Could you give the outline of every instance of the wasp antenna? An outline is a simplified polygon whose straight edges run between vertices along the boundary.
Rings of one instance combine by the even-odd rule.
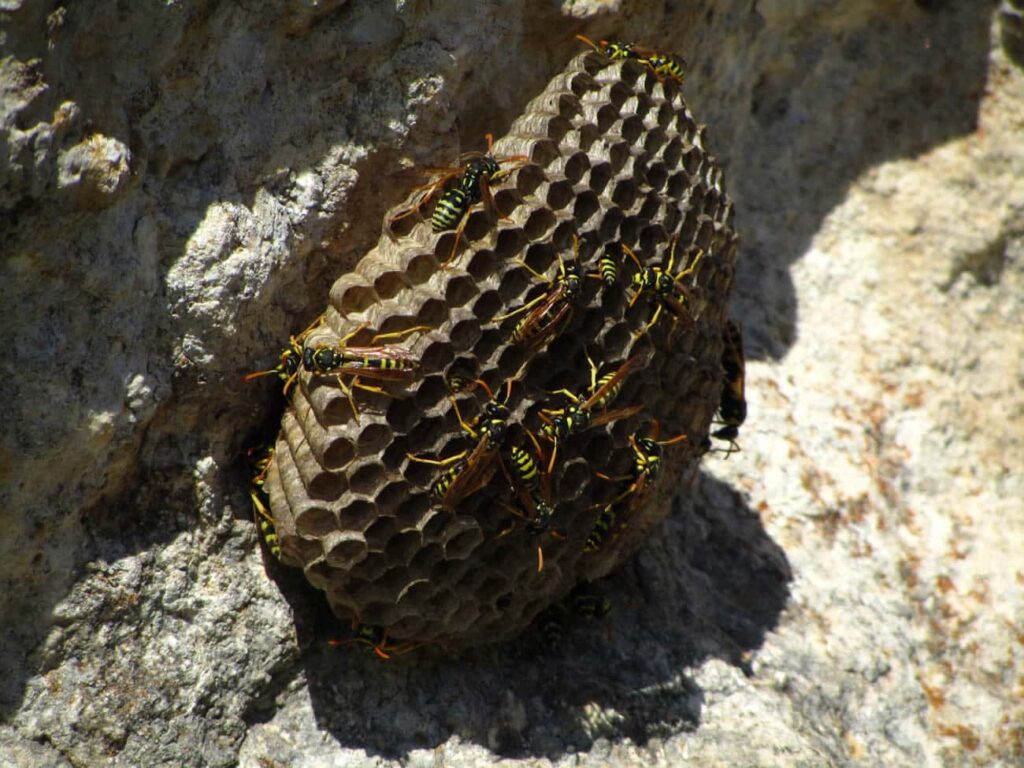
[[[669,440],[659,442],[659,445],[666,446],[674,444],[683,440],[687,439],[688,435],[686,434],[681,434],[676,437]]]
[[[482,387],[488,396],[488,398],[493,400],[494,396],[493,392],[488,385],[483,379],[478,378],[474,380],[475,383]]]
[[[244,376],[242,380],[246,382],[265,376],[278,373],[276,368],[272,369],[250,373]]]
[[[594,50],[600,52],[598,45],[584,35],[578,34],[574,38],[590,46]]]
[[[486,133],[485,136],[487,144],[487,149],[489,155],[491,151],[493,146],[494,139],[492,133]]]

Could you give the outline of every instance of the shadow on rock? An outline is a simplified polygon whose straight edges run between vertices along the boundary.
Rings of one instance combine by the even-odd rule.
[[[709,126],[709,145],[726,169],[727,188],[736,205],[736,224],[743,237],[733,300],[733,313],[745,325],[749,359],[779,359],[798,339],[798,306],[789,267],[807,252],[827,216],[845,199],[852,184],[868,170],[885,162],[919,156],[977,129],[979,104],[986,87],[993,3],[919,2],[867,9],[858,4],[832,3],[829,11],[807,5],[805,10],[755,8],[749,13],[710,10],[693,34],[694,68],[684,90],[695,114]],[[722,71],[739,67],[749,71],[742,83]],[[812,16],[830,14],[827,29]],[[780,38],[777,30],[788,25],[793,28]],[[807,13],[806,24],[792,16]]]
[[[439,650],[423,649],[382,663],[362,647],[334,649],[325,642],[335,628],[322,614],[316,627],[299,627],[302,645],[307,647],[302,660],[317,722],[343,746],[395,758],[415,749],[432,748],[454,736],[505,756],[557,756],[591,747],[597,739],[629,739],[636,743],[700,724],[703,694],[686,670],[717,657],[751,674],[747,659],[775,626],[786,602],[791,572],[783,550],[768,537],[758,517],[728,487],[705,475],[693,495],[631,561],[597,586],[613,601],[613,612],[603,619],[577,619],[553,647],[534,629],[510,643],[446,656]]]

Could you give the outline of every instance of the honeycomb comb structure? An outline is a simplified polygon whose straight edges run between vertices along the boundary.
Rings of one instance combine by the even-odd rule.
[[[723,323],[739,244],[720,169],[704,147],[704,128],[695,122],[674,82],[660,82],[645,65],[587,52],[575,57],[494,145],[495,156],[525,155],[530,161],[492,188],[495,206],[474,205],[456,258],[446,267],[455,233],[431,231],[428,209],[387,224],[378,245],[333,285],[323,324],[310,334],[305,344],[333,343],[365,324],[348,343],[367,345],[375,334],[427,326],[397,342],[421,360],[422,375],[411,383],[382,383],[388,395],[353,389],[358,415],[335,377],[302,373],[286,412],[265,486],[284,556],[326,595],[337,616],[386,628],[390,639],[463,646],[511,638],[578,583],[602,577],[636,549],[650,528],[668,513],[672,497],[696,466],[720,397]],[[610,408],[640,407],[637,412],[585,430],[559,443],[550,483],[554,516],[547,532],[531,534],[502,470],[452,509],[443,508],[429,490],[444,468],[411,460],[408,455],[447,458],[476,445],[461,430],[452,400],[471,424],[487,397],[480,387],[453,395],[448,377],[482,378],[500,398],[510,377],[508,444],[531,445],[525,431],[539,432],[542,408],[556,409],[565,401],[554,390],[586,394],[592,382],[588,354],[604,374],[640,355]],[[703,250],[703,257],[690,277],[694,324],[674,323],[668,311],[647,334],[638,336],[658,304],[646,293],[631,303],[630,277],[638,270],[624,258],[614,287],[584,278],[582,301],[563,330],[536,353],[509,338],[516,319],[494,320],[550,289],[521,264],[554,279],[561,260],[572,260],[574,232],[580,239],[580,262],[592,273],[607,245],[626,244],[649,266],[663,266],[670,242],[678,234],[676,272]],[[664,448],[660,477],[624,500],[612,530],[598,548],[585,546],[603,507],[622,494],[635,463],[630,436],[649,434],[657,419],[663,440],[685,433],[689,438]]]

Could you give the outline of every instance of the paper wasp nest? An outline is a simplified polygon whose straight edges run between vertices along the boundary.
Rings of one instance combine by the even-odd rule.
[[[722,172],[703,146],[704,129],[693,120],[675,83],[661,83],[644,65],[588,52],[575,57],[493,147],[495,156],[527,155],[531,161],[492,189],[499,214],[482,203],[472,208],[457,258],[445,269],[455,233],[430,231],[430,206],[385,228],[379,244],[333,286],[324,324],[306,342],[335,341],[363,323],[368,327],[348,343],[368,345],[373,335],[423,325],[432,329],[397,342],[420,357],[423,375],[414,382],[385,386],[394,398],[357,390],[358,420],[335,377],[301,374],[287,409],[266,486],[286,562],[301,566],[310,583],[324,591],[337,616],[387,628],[389,640],[412,640],[454,646],[490,642],[513,636],[578,583],[603,576],[637,548],[648,531],[669,512],[671,497],[694,471],[722,390],[722,330],[737,250],[731,203],[723,190]],[[502,470],[453,510],[446,510],[430,495],[430,486],[445,469],[409,460],[407,454],[443,458],[472,447],[452,408],[448,377],[483,378],[496,393],[530,361],[511,389],[508,444],[530,445],[523,430],[539,431],[539,409],[560,407],[559,388],[585,394],[591,383],[588,353],[604,375],[637,354],[647,362],[625,378],[612,407],[643,405],[639,413],[582,431],[560,443],[550,483],[554,515],[547,533],[530,534]],[[626,243],[649,266],[663,266],[672,237],[679,233],[676,272],[703,249],[704,255],[692,279],[696,331],[664,315],[648,334],[635,338],[655,310],[656,299],[644,294],[630,308],[632,263],[623,258],[615,288],[585,278],[582,302],[563,331],[534,355],[508,338],[516,320],[492,320],[549,289],[516,259],[553,278],[562,260],[572,259],[572,234],[580,236],[580,261],[592,273],[607,244]],[[635,498],[597,550],[584,549],[603,504],[621,494],[628,483],[601,478],[628,476],[634,469],[630,435],[648,435],[654,418],[660,421],[662,440],[686,433],[690,438],[664,448],[662,472]],[[472,423],[487,395],[480,389],[457,394],[464,418]],[[538,545],[543,550],[543,569],[538,572]]]

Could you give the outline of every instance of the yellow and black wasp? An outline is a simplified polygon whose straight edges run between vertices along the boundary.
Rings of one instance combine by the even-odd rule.
[[[333,344],[320,344],[302,349],[302,367],[313,375],[337,375],[339,385],[348,398],[354,414],[358,419],[358,410],[354,401],[352,389],[357,388],[377,394],[392,396],[389,392],[380,387],[365,384],[361,382],[361,378],[383,381],[412,381],[420,376],[420,362],[414,353],[395,345],[380,345],[381,341],[388,339],[400,339],[412,333],[432,330],[427,326],[416,326],[403,331],[374,335],[370,346],[355,346],[347,343],[366,326],[362,324]],[[351,382],[346,384],[342,376],[352,376]]]
[[[575,38],[584,43],[600,54],[604,55],[614,61],[616,60],[631,59],[642,60],[642,56],[638,53],[637,48],[633,43],[621,41],[612,41],[602,40],[596,43],[583,35],[579,34]]]
[[[636,264],[637,272],[632,276],[630,286],[634,292],[628,306],[633,306],[641,295],[648,294],[654,297],[657,302],[657,307],[649,322],[635,335],[639,337],[648,332],[657,322],[663,309],[667,308],[676,321],[680,321],[691,330],[695,329],[695,319],[688,307],[696,304],[692,289],[684,284],[682,280],[695,272],[704,254],[703,250],[699,249],[690,264],[678,273],[673,274],[678,240],[678,235],[672,239],[667,262],[664,267],[646,267],[629,247],[622,243],[622,251]]]
[[[731,320],[727,320],[723,328],[723,344],[722,365],[724,372],[724,382],[721,394],[718,412],[720,420],[723,426],[712,433],[712,437],[729,442],[729,447],[726,456],[739,449],[737,441],[739,430],[746,418],[747,408],[745,397],[745,364],[742,335],[739,326]]]
[[[268,445],[250,448],[247,453],[250,466],[250,495],[254,512],[254,520],[257,526],[261,539],[273,557],[279,561],[282,559],[282,553],[273,517],[269,510],[269,501],[264,486],[266,476],[274,457],[274,447]]]
[[[638,432],[630,437],[630,444],[634,454],[633,470],[631,475],[612,477],[595,470],[597,476],[612,482],[628,482],[625,490],[602,508],[591,534],[594,538],[593,550],[602,545],[611,529],[616,523],[623,510],[621,503],[630,497],[639,498],[643,493],[648,483],[656,479],[660,472],[662,459],[662,448],[689,439],[685,433],[667,440],[659,440],[660,422],[654,418],[650,435],[644,436]]]
[[[591,361],[591,387],[587,393],[577,394],[563,388],[550,393],[565,396],[567,403],[560,409],[542,409],[539,414],[542,422],[541,433],[553,443],[548,471],[553,471],[558,443],[570,436],[591,428],[634,415],[643,408],[639,405],[607,410],[608,406],[618,392],[624,378],[643,363],[643,355],[635,355],[624,363],[613,374],[596,379],[596,369]],[[603,410],[597,417],[592,412],[596,410]]]
[[[471,152],[459,158],[461,165],[456,167],[429,167],[424,169],[426,173],[439,176],[435,180],[419,188],[415,202],[407,209],[389,219],[389,227],[400,219],[419,211],[440,189],[442,193],[431,216],[431,227],[434,232],[456,230],[452,251],[446,263],[453,261],[471,208],[482,200],[487,205],[496,210],[490,187],[501,181],[530,160],[527,156],[521,155],[497,158],[492,155],[493,134],[486,134],[487,152]],[[501,167],[511,163],[511,168]]]
[[[609,243],[605,248],[598,260],[598,273],[589,273],[588,276],[600,279],[607,289],[613,288],[617,282],[619,271],[619,265],[617,256],[620,249],[616,244]]]
[[[577,39],[614,61],[628,59],[636,60],[648,66],[659,81],[670,79],[680,83],[684,82],[686,65],[685,60],[674,54],[661,52],[629,42],[600,40],[598,44],[583,35],[575,35]]]
[[[551,287],[547,293],[537,297],[514,311],[494,318],[497,323],[525,312],[529,312],[516,325],[511,334],[511,343],[528,345],[533,352],[539,350],[562,331],[571,320],[574,307],[580,300],[582,289],[582,274],[579,259],[579,241],[577,235],[573,234],[573,259],[566,265],[559,254],[559,273],[554,281],[536,272],[523,261],[518,262],[539,279],[548,282]]]
[[[525,515],[510,507],[513,514],[526,519],[525,529],[530,535],[539,536],[547,532],[555,512],[551,502],[550,474],[543,469],[543,457],[539,443],[532,433],[527,431],[535,452],[516,446],[510,446],[507,451],[508,464],[513,468],[511,472],[502,464],[503,470],[521,507],[526,511]],[[543,570],[544,560],[542,547],[538,544],[538,572]],[[513,525],[499,535],[505,535],[512,530]],[[561,534],[551,531],[552,535],[562,538]]]
[[[620,501],[602,505],[584,545],[584,552],[589,553],[599,550],[612,536],[620,521],[625,505]]]
[[[463,432],[477,442],[475,446],[445,459],[429,459],[410,454],[406,456],[412,461],[440,466],[449,467],[431,486],[431,493],[442,506],[450,509],[486,485],[495,472],[507,431],[510,412],[507,403],[511,393],[512,379],[507,380],[505,400],[499,402],[482,378],[475,382],[484,389],[489,398],[472,424],[466,422],[462,417],[454,396],[450,399]]]

